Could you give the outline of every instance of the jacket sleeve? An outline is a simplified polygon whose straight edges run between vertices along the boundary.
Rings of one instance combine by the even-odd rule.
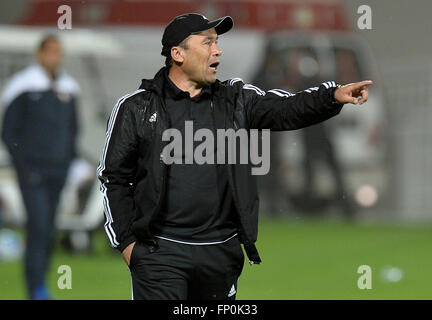
[[[326,120],[340,113],[344,104],[335,103],[333,95],[337,87],[336,83],[331,81],[321,84],[320,86],[307,89],[294,94],[288,92],[280,89],[272,89],[265,92],[257,87],[240,81],[237,85],[241,86],[241,91],[246,111],[247,120],[251,129],[269,129],[274,131],[293,130],[303,128]]]
[[[25,121],[25,112],[27,100],[25,94],[23,93],[10,102],[6,107],[5,105],[5,111],[3,116],[2,133],[2,139],[12,157],[14,161],[18,161],[22,160],[22,155],[20,141],[20,135],[23,129],[23,121]]]
[[[76,95],[73,100],[72,108],[71,113],[71,120],[70,129],[72,141],[72,158],[78,158],[79,156],[77,149],[77,139],[79,134],[80,126],[79,128],[78,113],[78,109],[79,99]]]
[[[101,190],[103,194],[103,199],[105,218],[105,230],[112,247],[116,248],[121,252],[131,243],[137,240],[131,229],[131,227],[136,215],[136,210],[133,197],[134,188],[133,186],[135,174],[137,169],[138,151],[138,142],[135,118],[133,111],[134,103],[129,99],[121,98],[114,107],[108,122],[105,144],[97,172],[99,180],[101,181]]]

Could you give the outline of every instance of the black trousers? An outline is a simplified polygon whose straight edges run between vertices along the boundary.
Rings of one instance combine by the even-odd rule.
[[[140,242],[136,243],[131,253],[130,268],[132,279],[132,299],[161,300],[235,300],[237,288],[237,281],[242,271],[244,262],[244,255],[238,238],[234,237],[228,241],[220,244],[204,245],[194,245],[178,243],[158,238],[158,246],[153,246]]]
[[[45,284],[46,276],[49,266],[54,240],[54,224],[55,216],[61,192],[65,182],[66,172],[45,175],[39,172],[25,168],[16,168],[17,172],[19,185],[26,210],[26,247],[24,260],[25,262],[25,274],[28,293],[30,298],[35,289]]]

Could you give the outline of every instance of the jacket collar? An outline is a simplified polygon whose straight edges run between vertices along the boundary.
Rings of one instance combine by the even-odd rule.
[[[159,96],[162,96],[165,89],[166,83],[166,74],[168,73],[168,69],[165,65],[156,73],[153,79],[142,79],[141,85],[140,85],[139,89],[143,89],[156,92]],[[218,89],[220,85],[220,81],[216,79],[216,82],[212,84],[210,88],[212,93],[215,95],[218,95]]]
[[[164,78],[164,72],[168,71],[167,70],[167,67],[162,67],[156,74],[153,79],[142,79],[141,85],[140,85],[139,89],[144,89],[150,91],[154,91],[159,95],[161,96],[163,92],[165,79]]]

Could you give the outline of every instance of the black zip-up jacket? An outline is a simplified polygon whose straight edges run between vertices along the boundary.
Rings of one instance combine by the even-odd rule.
[[[143,80],[138,90],[119,99],[112,112],[108,124],[105,144],[98,170],[98,175],[104,197],[105,221],[105,229],[112,246],[122,251],[127,246],[138,239],[144,242],[155,241],[149,226],[151,221],[160,210],[166,192],[167,166],[162,160],[162,150],[170,142],[162,141],[162,133],[170,127],[170,120],[164,104],[164,66],[152,80]],[[328,119],[338,114],[343,105],[335,103],[333,95],[337,84],[331,81],[316,87],[292,94],[280,89],[273,89],[265,92],[254,86],[245,83],[238,77],[224,82],[217,81],[211,85],[215,122],[221,124],[227,129],[270,129],[275,131],[299,129]],[[257,239],[259,201],[255,176],[251,175],[251,163],[247,164],[228,164],[228,179],[233,195],[239,222],[239,236],[251,263],[260,263],[261,260],[254,244]]]

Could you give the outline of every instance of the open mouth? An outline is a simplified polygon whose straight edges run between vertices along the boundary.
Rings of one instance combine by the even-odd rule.
[[[216,72],[219,64],[221,63],[217,62],[213,62],[215,63],[210,64],[210,69]]]

